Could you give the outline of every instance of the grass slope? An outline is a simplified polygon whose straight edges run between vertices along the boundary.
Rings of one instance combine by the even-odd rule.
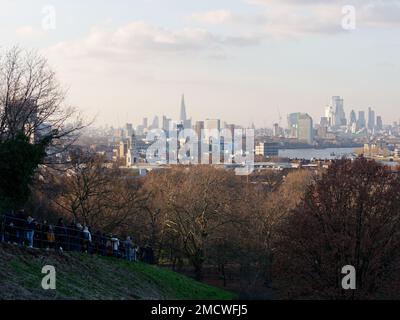
[[[166,300],[185,299],[189,300],[196,299],[216,299],[227,300],[237,298],[234,294],[203,284],[171,271],[154,266],[138,263],[129,263],[125,260],[74,253],[65,253],[61,255],[57,253],[38,250],[32,250],[21,248],[11,245],[0,244],[0,299],[81,299],[88,300],[99,299],[104,300],[127,299],[155,299]],[[46,291],[41,288],[41,281],[45,275],[41,273],[42,267],[46,265],[53,265],[56,269],[57,274],[56,281],[57,289]]]

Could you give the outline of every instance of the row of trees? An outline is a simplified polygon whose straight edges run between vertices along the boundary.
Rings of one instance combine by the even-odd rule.
[[[175,266],[186,263],[192,266],[198,279],[202,279],[204,266],[212,265],[218,267],[223,277],[226,266],[235,266],[240,270],[243,289],[250,292],[259,283],[277,287],[282,296],[291,298],[304,297],[329,298],[352,297],[385,297],[395,295],[398,283],[395,270],[399,264],[395,253],[398,248],[398,228],[400,201],[398,193],[400,177],[374,162],[361,158],[355,161],[341,160],[334,163],[324,172],[296,171],[285,176],[273,173],[247,180],[232,173],[206,166],[178,167],[165,171],[152,172],[145,178],[134,177],[114,168],[106,168],[101,159],[97,159],[78,165],[70,174],[61,176],[51,200],[56,211],[97,227],[129,234],[135,234],[138,241],[153,246],[160,264],[167,262]],[[357,271],[358,290],[350,293],[341,289],[341,268],[347,264],[354,265]]]
[[[398,297],[397,291],[400,283],[397,273],[400,263],[397,252],[400,248],[400,194],[400,176],[374,162],[361,157],[355,160],[337,160],[328,169],[318,172],[300,170],[285,175],[273,173],[250,179],[244,179],[229,172],[207,166],[179,167],[164,171],[153,172],[144,178],[136,177],[105,166],[100,158],[76,166],[73,174],[62,176],[58,184],[61,192],[56,192],[52,198],[55,210],[89,224],[112,231],[136,235],[138,241],[152,246],[160,263],[191,265],[198,279],[202,279],[204,266],[217,266],[223,278],[226,266],[235,266],[240,272],[244,294],[250,294],[256,285],[264,284],[278,289],[279,297],[294,298],[389,298]],[[346,291],[341,288],[341,268],[346,265],[354,265],[357,277],[357,291]]]

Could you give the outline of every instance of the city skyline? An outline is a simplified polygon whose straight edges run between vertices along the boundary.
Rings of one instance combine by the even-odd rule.
[[[259,313],[252,302],[269,313],[261,301],[400,300],[397,253],[400,248],[400,92],[397,86],[400,75],[400,0],[69,0],[0,0],[0,301],[131,301],[130,313],[147,317],[174,318],[218,316],[247,318]]]
[[[291,117],[303,114],[310,117],[314,127],[325,126],[330,128],[347,127],[351,128],[354,123],[358,129],[366,128],[371,130],[377,128],[382,129],[383,125],[387,125],[391,126],[395,124],[400,124],[400,118],[392,117],[390,121],[385,121],[378,111],[374,108],[369,107],[365,109],[348,109],[345,104],[345,99],[340,96],[332,96],[330,100],[331,102],[325,106],[325,110],[321,109],[319,116],[315,118],[301,110],[287,114],[287,124],[279,113],[279,120],[270,125],[262,126],[257,126],[257,128],[275,128],[279,129],[286,128],[290,130],[292,126],[291,121]],[[182,93],[179,108],[179,117],[169,117],[171,113],[159,115],[155,114],[148,116],[143,116],[139,122],[133,122],[128,119],[124,122],[116,125],[105,123],[105,126],[124,128],[128,123],[131,127],[133,125],[140,130],[151,128],[160,128],[167,131],[172,124],[182,124],[184,128],[191,128],[195,129],[197,122],[202,122],[215,119],[219,121],[227,126],[234,125],[245,128],[249,128],[253,127],[254,123],[243,125],[239,123],[230,123],[224,119],[216,118],[205,116],[204,118],[194,119],[189,115],[186,103],[185,93]],[[150,118],[151,125],[147,125]]]
[[[349,3],[341,0],[327,1],[254,0],[182,1],[139,0],[115,4],[105,1],[72,1],[73,5],[55,1],[50,4],[40,0],[34,2],[1,0],[0,33],[5,48],[16,44],[42,52],[54,67],[61,82],[68,90],[68,103],[78,107],[90,118],[96,116],[96,124],[122,124],[127,121],[139,122],[144,115],[150,118],[153,114],[168,114],[178,120],[177,100],[183,91],[190,98],[188,103],[193,119],[218,118],[245,126],[254,122],[258,127],[270,126],[279,120],[279,113],[288,114],[299,111],[308,113],[315,119],[319,119],[321,109],[329,103],[329,97],[336,94],[345,97],[348,110],[366,110],[370,107],[379,110],[383,119],[390,119],[400,102],[397,86],[400,71],[397,57],[400,52],[398,40],[400,10],[399,1],[353,1],[357,23],[354,30],[343,30],[343,7]],[[48,29],[43,29],[43,23],[54,22]]]

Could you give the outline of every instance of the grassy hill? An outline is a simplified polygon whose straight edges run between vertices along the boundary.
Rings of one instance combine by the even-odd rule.
[[[232,299],[236,298],[234,294],[203,284],[171,271],[154,266],[147,265],[142,263],[129,263],[124,260],[76,253],[65,253],[47,252],[42,250],[19,248],[13,245],[0,244],[0,299],[82,299],[86,300],[99,299],[159,299],[163,300],[188,299]],[[41,273],[42,267],[46,265],[53,265],[56,269],[57,274],[56,281],[57,289],[46,291],[41,288],[41,281],[45,275]]]

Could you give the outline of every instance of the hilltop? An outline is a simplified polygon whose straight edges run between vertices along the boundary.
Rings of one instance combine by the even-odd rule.
[[[34,249],[19,248],[13,245],[0,244],[0,299],[50,299],[115,300],[128,299],[132,300],[149,299],[169,300],[182,299],[192,300],[201,299],[222,299],[227,300],[237,298],[234,294],[193,280],[189,278],[169,270],[141,263],[130,263],[125,260],[86,254],[66,252],[62,254],[57,252]],[[57,289],[46,291],[41,288],[41,281],[45,275],[41,273],[42,267],[46,265],[53,265],[56,269]]]

